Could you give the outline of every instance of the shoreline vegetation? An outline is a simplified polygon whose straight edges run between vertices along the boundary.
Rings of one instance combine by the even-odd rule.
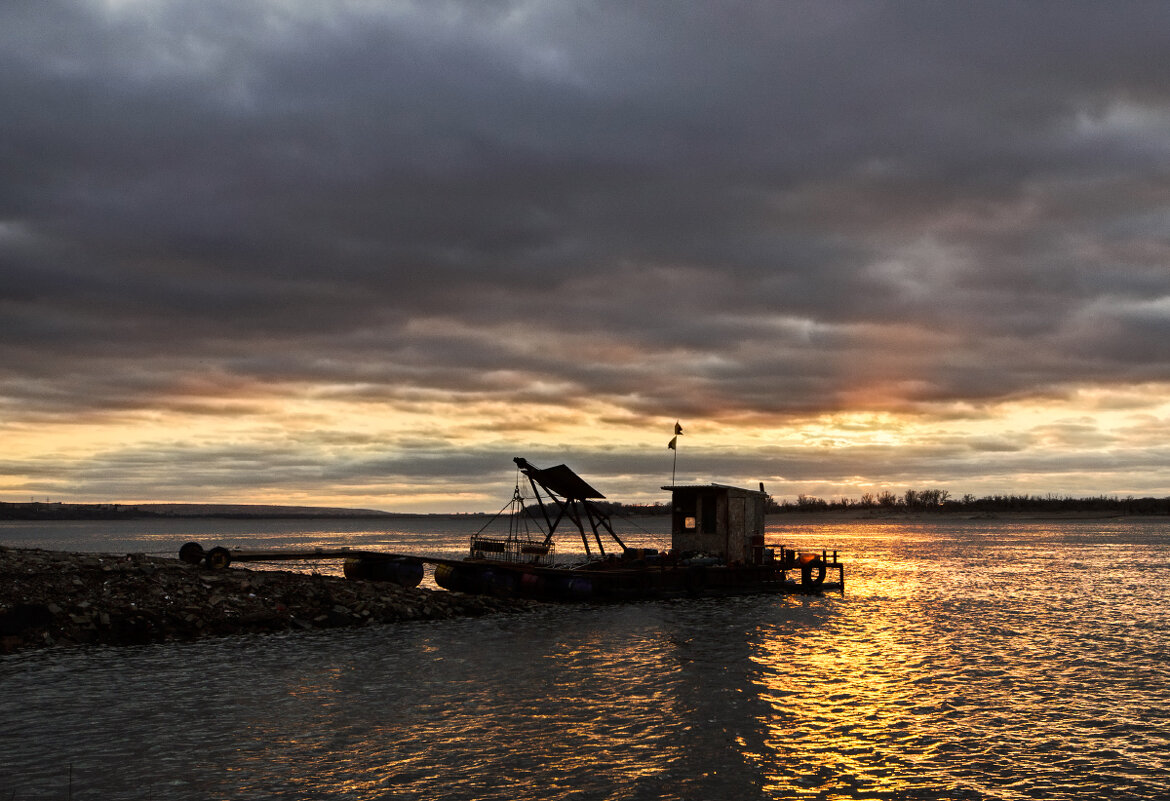
[[[63,552],[0,546],[0,654],[57,646],[89,644],[114,646],[195,640],[219,636],[381,625],[407,621],[448,619],[528,610],[540,606],[536,601],[496,598],[306,573],[272,570],[213,570],[174,559],[136,554],[119,555]]]
[[[932,514],[974,516],[1090,516],[1113,517],[1125,516],[1170,515],[1170,498],[1097,496],[1080,498],[1050,494],[1046,496],[1002,494],[978,497],[968,494],[956,499],[946,490],[907,490],[902,496],[887,492],[863,495],[860,499],[845,498],[826,500],[813,496],[799,495],[796,502],[769,503],[767,513],[772,514],[840,514],[876,517]]]
[[[1170,497],[1083,497],[1000,494],[978,497],[969,494],[955,499],[947,490],[908,490],[900,495],[887,491],[877,494],[868,493],[858,498],[841,497],[829,500],[802,494],[794,501],[785,499],[778,502],[768,495],[766,509],[768,515],[789,515],[856,518],[929,515],[1090,516],[1170,515]],[[83,504],[33,501],[24,503],[0,502],[0,520],[106,520],[206,518],[227,519],[382,519],[424,519],[430,517],[492,517],[491,513],[398,513],[367,509],[241,504],[131,504],[109,503]],[[626,504],[612,502],[597,502],[598,509],[615,516],[638,517],[666,515],[671,512],[668,503]]]

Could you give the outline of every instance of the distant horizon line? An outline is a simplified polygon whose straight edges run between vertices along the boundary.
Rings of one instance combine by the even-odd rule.
[[[132,517],[136,511],[144,516],[171,517],[197,517],[201,516],[224,517],[250,517],[346,518],[423,517],[435,514],[463,514],[458,513],[396,512],[373,509],[329,506],[251,503],[153,502],[132,503],[116,502],[79,502],[46,500],[17,502],[0,501],[0,519],[12,516],[4,512],[31,511],[60,512],[63,518],[70,512],[91,512],[100,517]],[[466,514],[487,514],[479,512]]]
[[[0,519],[89,519],[186,518],[205,517],[259,519],[366,519],[444,517],[489,517],[501,513],[485,511],[459,512],[455,511],[399,512],[376,509],[298,504],[174,502],[87,502],[30,500],[26,501],[0,501]],[[1170,496],[1110,496],[1102,494],[1078,497],[1051,493],[1039,495],[1001,493],[977,497],[968,493],[957,498],[938,490],[919,491],[911,490],[903,495],[865,493],[859,498],[840,496],[833,500],[801,493],[794,502],[785,498],[779,501],[769,495],[768,512],[780,514],[878,510],[893,511],[1035,511],[1042,508],[1070,511],[1106,508],[1143,514],[1170,514]],[[606,500],[598,502],[598,506],[634,510],[669,510],[666,503],[627,503]]]

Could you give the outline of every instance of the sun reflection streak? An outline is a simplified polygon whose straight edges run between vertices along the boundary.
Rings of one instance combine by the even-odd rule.
[[[766,732],[764,747],[748,753],[768,776],[768,790],[776,797],[858,798],[897,797],[1025,799],[1041,793],[1066,798],[1071,789],[1101,780],[1088,767],[1107,759],[1140,783],[1161,775],[1167,765],[1148,741],[1149,716],[1143,712],[1142,688],[1161,686],[1152,676],[1136,675],[1124,653],[1142,663],[1156,647],[1143,626],[1123,633],[1084,626],[1079,619],[1102,619],[1101,609],[1085,612],[1085,605],[1118,607],[1111,619],[1159,617],[1165,594],[1140,579],[1140,568],[1127,569],[1107,547],[1086,553],[1074,564],[1054,560],[1051,549],[1033,547],[1029,539],[1053,536],[1034,524],[1035,532],[1007,539],[973,536],[979,523],[923,521],[903,523],[864,523],[789,530],[784,535],[799,548],[814,534],[854,555],[847,598],[812,615],[790,616],[751,631],[751,658],[757,668],[752,680],[769,708],[760,721]],[[1111,695],[1087,691],[1102,675],[1117,676]],[[1056,585],[1037,576],[1074,573]],[[1052,661],[1058,653],[1080,654],[1072,663]],[[1022,774],[1032,777],[1024,784],[1004,778]]]
[[[896,636],[875,627],[825,649],[811,648],[796,655],[778,631],[759,631],[753,659],[760,667],[761,696],[774,707],[768,725],[768,749],[784,757],[776,761],[768,790],[814,795],[831,787],[845,792],[888,792],[911,789],[914,762],[929,757],[932,739],[916,713],[913,668],[898,657]],[[812,687],[800,680],[803,675],[838,675],[837,685],[830,688]],[[890,733],[900,732],[900,748],[890,748]]]

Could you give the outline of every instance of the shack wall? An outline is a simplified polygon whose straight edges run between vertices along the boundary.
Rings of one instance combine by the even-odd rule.
[[[677,553],[699,553],[718,556],[730,562],[754,563],[759,555],[758,549],[763,543],[765,497],[763,493],[718,485],[672,488],[672,546]]]

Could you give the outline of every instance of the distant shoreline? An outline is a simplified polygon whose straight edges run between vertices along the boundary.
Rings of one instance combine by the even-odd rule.
[[[418,513],[396,513],[365,509],[243,504],[123,504],[24,503],[0,502],[0,520],[19,520],[26,521],[166,519],[213,518],[226,519],[366,519],[425,518],[433,515]]]
[[[0,502],[0,521],[73,521],[171,519],[320,520],[371,520],[422,519],[442,517],[487,518],[493,516],[486,512],[415,513],[343,508],[242,504],[120,504],[22,503]],[[944,506],[932,509],[896,507],[804,508],[785,506],[771,509],[766,515],[769,520],[802,524],[864,522],[915,522],[973,520],[1083,520],[1137,518],[1170,518],[1170,505],[1163,501],[1158,504],[1114,502],[1098,508],[1063,508],[1058,504],[1043,508],[1012,508]],[[645,506],[623,510],[615,504],[617,516],[665,516],[670,510],[664,506],[648,511]]]
[[[1170,520],[1170,512],[1131,512],[1096,510],[1086,511],[1046,511],[1024,510],[974,511],[888,511],[867,510],[849,511],[831,510],[822,512],[810,511],[770,512],[767,516],[770,523],[779,521],[810,525],[820,523],[842,524],[847,523],[909,522],[914,523],[1009,520],[1014,521],[1067,521],[1090,520],[1145,519]]]

